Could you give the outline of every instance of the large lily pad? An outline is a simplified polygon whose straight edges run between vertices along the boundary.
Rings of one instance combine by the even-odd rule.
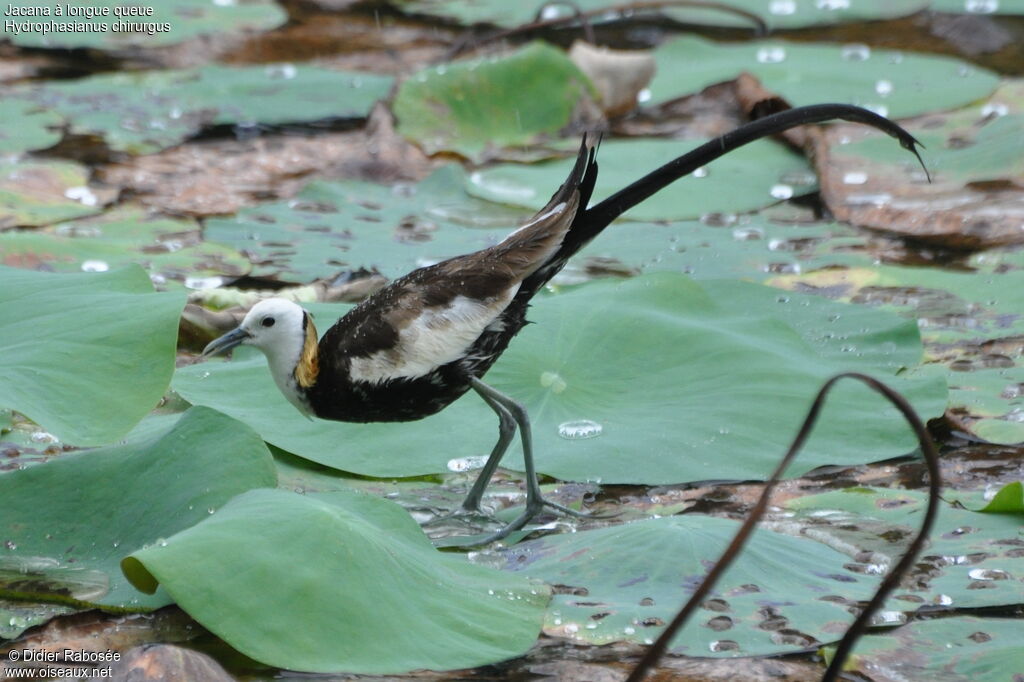
[[[878,679],[929,679],[953,682],[968,682],[976,680],[1012,680],[1019,677],[1024,656],[1024,642],[1020,639],[1020,619],[957,617],[915,622],[885,633],[873,634],[861,639],[845,668]]]
[[[0,160],[0,228],[44,225],[98,213],[105,201],[88,187],[88,170],[83,166],[74,162],[49,160]]]
[[[924,9],[928,6],[930,0],[857,0],[853,2],[846,0],[772,0],[767,3],[763,0],[731,0],[727,6],[750,12],[762,18],[770,29],[789,29],[854,22],[877,21],[907,16]],[[662,10],[669,16],[678,21],[705,25],[746,27],[750,26],[750,21],[730,12],[696,8],[679,7]]]
[[[888,602],[887,607],[913,611],[921,604],[970,608],[1024,603],[1024,558],[1019,550],[1024,541],[1024,529],[1017,514],[981,513],[943,504],[928,546],[923,552],[912,575]],[[881,489],[854,488],[798,498],[787,503],[787,507],[801,511],[797,519],[814,526],[815,537],[831,536],[841,546],[875,557],[862,570],[881,563],[892,565],[915,528],[920,524],[927,496],[919,491],[893,491]]]
[[[145,595],[132,588],[119,569],[121,559],[148,544],[155,543],[205,519],[234,496],[252,488],[275,486],[276,474],[269,452],[255,433],[238,422],[207,408],[193,408],[170,428],[150,439],[88,452],[66,455],[44,464],[0,475],[0,492],[5,502],[5,525],[0,546],[0,596],[99,607],[111,610],[152,610],[171,602],[166,591]]]
[[[126,574],[139,588],[150,590],[159,582],[190,615],[241,652],[263,663],[295,670],[319,672],[399,673],[417,669],[447,670],[493,663],[525,653],[535,642],[549,594],[546,586],[468,562],[462,557],[438,552],[401,506],[365,494],[341,493],[305,496],[279,490],[259,490],[240,495],[203,523],[131,555],[122,563]]]
[[[929,371],[947,371],[951,388],[950,407],[954,415],[959,417],[958,426],[992,442],[1013,443],[1024,441],[1020,400],[1023,377],[1014,359],[1020,346],[1019,337],[1024,334],[1024,272],[1015,263],[1012,253],[987,252],[973,259],[977,272],[932,267],[880,266],[821,270],[800,274],[780,275],[768,280],[775,285],[800,290],[815,290],[834,297],[886,308],[917,320],[932,359],[944,363],[931,365]]]
[[[19,100],[0,100],[0,121],[5,122],[0,132],[0,154],[10,154],[50,147],[60,141],[62,134],[60,129],[63,119],[54,112],[43,109],[30,102]]]
[[[929,0],[859,0],[855,2],[844,0],[778,0],[768,3],[764,0],[733,0],[727,6],[749,12],[762,18],[770,28],[791,28],[856,21],[878,20],[908,15],[927,7]],[[466,24],[485,23],[509,27],[532,22],[541,3],[519,3],[500,0],[480,0],[469,3],[456,0],[416,0],[402,4],[406,11],[440,16]],[[657,11],[678,21],[716,26],[753,27],[753,22],[749,19],[725,10],[665,7]],[[608,7],[614,4],[606,0],[577,0],[572,7],[585,11]],[[570,8],[551,2],[550,9],[544,12],[544,18],[551,18],[570,13]],[[610,12],[603,16],[596,17],[597,22],[623,18],[617,12]]]
[[[1005,444],[1024,443],[1024,367],[995,367],[986,369],[976,369],[969,372],[951,372],[949,378],[950,390],[950,409],[960,410],[977,420],[969,424],[971,432],[990,442]]]
[[[528,145],[543,136],[552,136],[570,123],[575,109],[593,87],[585,76],[563,51],[540,42],[535,42],[509,55],[440,65],[422,71],[403,82],[396,95],[393,107],[400,133],[417,142],[426,152],[454,151],[478,161],[486,157],[492,146]]]
[[[703,221],[683,221],[668,223],[644,223],[618,222],[609,227],[571,262],[565,277],[580,276],[582,272],[644,272],[667,271],[684,272],[696,279],[733,278],[751,281],[763,281],[783,273],[799,273],[825,267],[869,265],[872,258],[863,252],[867,240],[851,227],[837,223],[789,224],[771,221],[762,215],[708,214]]]
[[[684,515],[636,522],[598,530],[549,536],[515,546],[503,553],[506,569],[562,586],[550,604],[544,626],[546,634],[598,645],[621,641],[650,643],[700,583],[709,566],[725,548],[740,525],[736,521],[697,515]],[[693,656],[743,656],[776,654],[800,650],[838,639],[853,618],[846,605],[871,597],[875,581],[844,569],[847,556],[809,540],[758,530],[687,627],[670,643],[671,652]]]
[[[526,213],[508,210],[467,196],[462,189],[463,173],[456,165],[443,167],[420,183],[389,186],[355,181],[311,183],[292,199],[241,210],[235,217],[207,219],[204,233],[207,240],[228,244],[248,254],[254,263],[253,274],[296,282],[305,282],[360,268],[375,269],[390,277],[398,277],[419,266],[489,246],[503,239]]]
[[[288,18],[284,10],[272,0],[221,1],[199,0],[162,0],[148,4],[117,0],[91,0],[86,7],[52,0],[12,0],[8,4],[23,11],[35,9],[38,16],[20,16],[8,20],[0,36],[23,47],[121,49],[131,47],[155,47],[179,43],[202,35],[267,30],[283,24]],[[123,16],[117,14],[133,10],[150,11],[149,15]],[[74,16],[69,14],[72,8],[80,12]],[[29,21],[33,26],[23,27]],[[87,10],[94,16],[84,15]]]
[[[235,250],[221,245],[199,241],[199,225],[193,221],[154,216],[137,207],[124,206],[93,218],[63,223],[52,227],[30,231],[0,233],[0,251],[4,264],[28,268],[61,271],[102,271],[134,263],[142,264],[155,282],[160,283],[219,275],[238,276],[249,271],[249,262]]]
[[[767,89],[783,97],[794,106],[828,102],[843,102],[867,107],[894,118],[900,118],[962,106],[989,95],[999,83],[996,75],[956,59],[899,52],[857,45],[799,44],[775,40],[734,44],[721,44],[688,35],[665,43],[653,52],[659,68],[650,86],[651,103],[659,103],[701,90],[711,84],[731,80],[745,71],[755,75]]]
[[[133,267],[107,273],[47,274],[0,267],[0,405],[18,410],[64,441],[78,445],[97,445],[112,442],[125,434],[162,398],[173,371],[178,320],[184,301],[179,293],[154,293],[151,281],[141,268]]]
[[[38,85],[10,87],[3,91],[4,98],[25,100],[61,114],[69,123],[70,133],[101,137],[111,149],[135,154],[151,153],[175,145],[193,135],[206,125],[305,122],[328,118],[360,118],[366,116],[375,102],[387,94],[393,82],[392,77],[358,72],[347,72],[306,65],[271,64],[241,67],[212,65],[196,69],[104,74],[66,82],[49,82]]]
[[[1024,271],[1014,266],[1004,267],[1005,260],[997,254],[986,255],[984,268],[974,272],[936,267],[914,267],[891,265],[813,271],[801,274],[783,274],[770,279],[771,285],[799,290],[819,290],[835,298],[888,306],[921,319],[922,334],[928,342],[939,344],[972,342],[976,344],[988,339],[1024,334],[1024,326],[1021,311],[1024,307]]]
[[[746,212],[816,189],[815,177],[801,156],[770,140],[763,140],[743,147],[713,162],[699,172],[680,180],[669,190],[659,193],[624,214],[633,220],[676,220],[699,217],[710,212]],[[470,194],[493,201],[540,210],[568,174],[574,160],[565,160],[527,165],[509,164],[497,166],[473,173],[465,186]],[[598,160],[600,167],[594,197],[599,199],[611,194],[665,163],[702,144],[706,140],[649,140],[611,141],[602,143]]]
[[[536,302],[529,325],[486,379],[525,403],[530,410],[540,469],[561,479],[638,483],[664,483],[708,479],[764,477],[770,468],[768,460],[785,449],[820,383],[835,371],[856,369],[877,374],[907,395],[925,418],[942,413],[947,392],[941,378],[906,380],[892,375],[921,357],[916,325],[889,314],[738,282],[706,282],[699,286],[679,274],[661,273],[627,280],[595,282]],[[379,424],[308,423],[274,388],[262,356],[241,354],[232,363],[196,365],[178,370],[173,386],[189,402],[214,406],[252,425],[268,441],[297,455],[348,471],[381,477],[443,472],[450,458],[488,452],[496,433],[496,418],[477,396],[470,394],[436,416],[415,423]],[[851,385],[835,393],[814,436],[791,473],[804,472],[822,464],[864,462],[907,453],[916,443],[904,423],[868,391]],[[574,440],[570,421],[591,420],[598,437]],[[317,323],[326,328],[334,317],[321,314]],[[520,467],[516,457],[507,464]]]

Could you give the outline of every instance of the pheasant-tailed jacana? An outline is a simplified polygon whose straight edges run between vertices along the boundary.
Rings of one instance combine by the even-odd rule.
[[[916,140],[898,125],[867,110],[847,105],[826,104],[791,109],[753,121],[672,161],[588,209],[597,174],[595,139],[586,135],[569,178],[535,217],[497,245],[415,270],[373,294],[342,317],[319,340],[310,315],[294,303],[279,298],[260,301],[247,314],[239,327],[208,344],[202,355],[218,354],[243,343],[255,346],[266,355],[272,376],[285,397],[303,413],[326,419],[352,422],[413,421],[436,413],[473,388],[499,417],[499,439],[461,509],[476,513],[487,484],[518,428],[523,448],[527,491],[526,508],[520,516],[484,541],[497,540],[520,528],[545,506],[574,513],[542,497],[533,461],[529,420],[524,406],[480,380],[525,324],[530,299],[567,263],[568,259],[628,209],[697,168],[749,142],[803,124],[823,122],[837,118],[867,124],[888,133],[916,156]]]

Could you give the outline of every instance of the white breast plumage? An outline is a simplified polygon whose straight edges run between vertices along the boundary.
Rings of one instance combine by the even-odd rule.
[[[399,342],[392,348],[379,351],[365,357],[351,358],[349,374],[353,381],[376,383],[399,378],[414,378],[424,376],[441,366],[462,359],[470,347],[489,326],[493,324],[515,295],[519,287],[518,283],[500,296],[481,301],[458,295],[447,306],[425,309],[399,331]]]

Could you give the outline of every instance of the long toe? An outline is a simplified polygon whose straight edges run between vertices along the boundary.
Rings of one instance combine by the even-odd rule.
[[[613,518],[619,515],[618,512],[602,513],[588,512],[573,509],[546,499],[542,499],[542,506],[552,509],[558,512],[575,518],[588,519],[594,519]]]
[[[526,510],[515,519],[497,531],[481,538],[472,538],[472,546],[483,546],[504,539],[514,532],[523,529],[530,520],[535,516],[535,512]]]
[[[440,525],[449,524],[461,524],[472,527],[472,526],[483,527],[487,525],[494,525],[504,523],[494,515],[479,508],[472,508],[468,509],[463,506],[446,514],[441,515],[428,520],[419,525],[424,528]]]

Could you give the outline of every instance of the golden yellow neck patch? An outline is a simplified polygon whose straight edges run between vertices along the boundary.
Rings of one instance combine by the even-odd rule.
[[[305,338],[302,352],[294,372],[297,383],[303,388],[308,388],[315,383],[319,372],[318,355],[318,334],[311,318],[308,313],[304,313],[303,324],[305,331]]]

